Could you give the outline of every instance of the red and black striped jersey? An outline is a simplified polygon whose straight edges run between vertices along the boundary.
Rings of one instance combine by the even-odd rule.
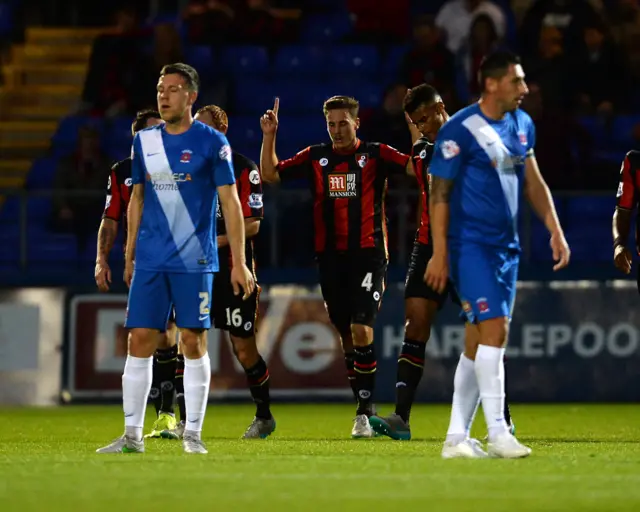
[[[640,172],[640,151],[628,151],[621,166],[619,182],[617,193],[617,208],[628,210],[637,209],[636,230],[636,249],[640,255]]]
[[[236,181],[237,190],[243,213],[245,219],[254,218],[259,219],[263,219],[263,201],[262,180],[258,167],[255,162],[244,156],[234,151],[232,155],[232,159]],[[219,248],[219,259],[221,271],[226,267],[230,269],[232,264],[232,259],[229,245]],[[217,235],[226,235],[226,227],[221,206],[218,201],[216,212],[217,224]],[[248,268],[253,268],[254,264],[254,255],[253,240],[247,238],[246,243],[246,259]]]
[[[113,165],[108,179],[105,206],[103,214],[103,218],[111,219],[117,222],[122,221],[123,231],[125,241],[127,236],[127,211],[132,189],[131,166],[131,158],[128,158]]]
[[[424,137],[416,141],[412,149],[412,157],[414,164],[415,174],[419,187],[421,215],[420,220],[415,239],[418,243],[426,245],[430,243],[430,226],[429,203],[429,166],[433,153],[434,145]]]
[[[315,250],[318,254],[327,251],[342,251],[369,248],[377,248],[387,253],[387,222],[385,210],[385,199],[388,177],[395,173],[405,173],[410,157],[384,144],[363,142],[358,140],[354,149],[348,153],[337,153],[329,143],[308,147],[290,159],[279,162],[277,169],[282,180],[307,178],[315,201],[313,207]]]

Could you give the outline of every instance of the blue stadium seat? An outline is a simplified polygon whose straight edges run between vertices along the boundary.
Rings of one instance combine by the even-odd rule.
[[[610,128],[602,118],[595,116],[583,116],[578,119],[579,123],[588,131],[595,144],[599,147],[605,147],[609,145],[611,138],[611,132]]]
[[[301,74],[321,74],[325,72],[329,69],[326,52],[321,46],[302,46],[292,45],[281,47],[275,57],[274,69],[284,77],[290,77],[292,73]]]
[[[11,34],[14,26],[14,7],[17,2],[13,1],[5,1],[0,3],[0,39]]]
[[[339,41],[352,32],[353,26],[349,13],[345,11],[326,15],[322,14],[318,15],[312,15],[303,20],[301,32],[303,41],[309,43],[329,43]]]
[[[223,58],[223,62],[225,67],[235,74],[253,74],[265,72],[269,66],[269,57],[267,49],[261,46],[232,46],[224,49]]]
[[[102,131],[103,127],[102,120],[83,116],[69,116],[62,119],[55,133],[52,137],[52,150],[56,156],[62,156],[67,155],[76,149],[78,138],[78,132],[82,126],[89,125]]]
[[[77,260],[77,241],[75,235],[71,234],[54,234],[48,233],[43,235],[42,233],[32,236],[30,232],[27,248],[27,256],[29,261],[36,262],[57,262],[74,264]]]
[[[596,262],[611,261],[612,257],[611,234],[611,222],[610,217],[579,224],[570,225],[565,228],[565,235],[572,252],[572,261],[581,262]]]
[[[286,144],[301,149],[308,146],[322,143],[329,142],[329,137],[327,133],[326,124],[323,120],[320,114],[318,116],[312,117],[305,116],[303,117],[282,117],[279,130],[279,140],[286,141]],[[294,155],[294,153],[283,156],[286,158]]]
[[[613,141],[618,148],[621,148],[626,151],[638,145],[639,141],[634,138],[634,128],[638,125],[640,125],[640,117],[637,115],[623,115],[621,116],[616,116],[612,127]]]
[[[275,97],[282,95],[283,91],[277,89],[276,84],[268,81],[261,82],[258,86],[252,80],[238,80],[235,85],[234,96],[234,106],[237,113],[243,115],[252,115],[257,116],[256,121],[268,109],[273,107]],[[231,119],[230,126],[232,126],[235,121]],[[286,102],[283,101],[283,107]]]
[[[350,75],[352,76],[340,77],[335,83],[337,93],[354,97],[359,101],[361,108],[378,108],[382,103],[384,90],[380,82],[371,80],[363,80],[360,75]]]
[[[369,45],[351,44],[353,45],[340,45],[329,49],[328,58],[332,68],[339,74],[346,73],[364,73],[371,74],[377,72],[380,66],[380,60],[378,52],[375,46]]]
[[[233,148],[241,152],[240,148],[254,147],[259,149],[262,139],[262,133],[258,116],[236,116],[230,122],[228,135]]]
[[[184,55],[185,53],[185,62],[197,69],[200,75],[205,77],[212,74],[215,67],[215,61],[213,52],[211,47],[207,45],[193,45],[185,48]]]
[[[405,55],[410,49],[410,45],[394,45],[387,48],[386,52],[383,58],[382,70],[387,74],[396,76],[399,72],[401,63]]]
[[[55,177],[56,168],[58,159],[54,157],[44,157],[36,160],[33,165],[27,177],[26,183],[26,187],[31,190],[38,189],[48,189],[52,188]]]
[[[616,200],[615,195],[611,194],[607,196],[589,196],[573,197],[567,200],[565,221],[568,226],[575,226],[588,225],[602,221],[604,219],[610,226],[612,216],[615,209]],[[611,234],[607,233],[608,237]]]

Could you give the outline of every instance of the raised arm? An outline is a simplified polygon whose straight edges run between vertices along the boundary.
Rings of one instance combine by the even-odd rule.
[[[265,181],[269,183],[276,183],[280,181],[280,177],[277,168],[279,161],[276,152],[276,136],[278,125],[279,98],[275,98],[273,109],[269,110],[261,117],[260,122],[263,134],[263,138],[260,157],[260,167],[262,172],[262,176]]]

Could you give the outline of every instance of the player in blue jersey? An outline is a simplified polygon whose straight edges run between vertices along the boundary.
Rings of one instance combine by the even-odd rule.
[[[479,392],[489,433],[488,456],[504,458],[526,457],[532,452],[510,433],[504,417],[504,353],[515,296],[520,247],[517,227],[521,197],[525,196],[548,230],[556,270],[566,267],[570,258],[570,252],[557,216],[550,192],[540,173],[534,154],[535,128],[531,118],[518,107],[528,90],[519,57],[509,52],[499,51],[486,57],[481,64],[479,76],[482,93],[480,101],[456,113],[438,132],[430,171],[432,178],[431,203],[433,254],[427,268],[427,283],[436,290],[444,291],[450,276],[468,319],[479,326],[479,341],[467,344],[456,371],[451,421],[442,454],[444,458],[463,457],[481,457],[487,455],[470,443],[468,435],[475,414]]]
[[[109,445],[98,450],[99,453],[144,452],[142,433],[147,398],[152,382],[152,356],[157,344],[157,333],[165,328],[170,312],[174,308],[176,324],[181,331],[181,345],[185,360],[184,385],[187,418],[183,439],[183,450],[188,453],[207,453],[201,434],[210,385],[211,369],[206,347],[206,330],[211,327],[211,294],[213,274],[219,270],[216,241],[216,214],[218,195],[224,215],[233,262],[230,278],[235,293],[250,298],[256,286],[253,275],[246,266],[244,221],[235,183],[230,147],[225,136],[212,128],[193,119],[192,108],[198,95],[199,79],[196,69],[181,63],[163,66],[157,87],[158,109],[165,123],[139,132],[135,136],[132,149],[132,170],[133,190],[128,213],[129,227],[125,260],[125,280],[130,287],[126,325],[130,329],[129,350],[122,380],[125,433]]]

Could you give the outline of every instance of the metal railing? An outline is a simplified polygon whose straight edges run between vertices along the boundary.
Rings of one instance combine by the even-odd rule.
[[[313,251],[311,195],[307,189],[289,189],[277,186],[265,188],[265,214],[260,233],[256,239],[256,243],[260,266],[275,268],[279,267],[306,266],[310,263]],[[55,231],[49,229],[54,213],[51,209],[41,207],[38,215],[30,215],[31,201],[43,198],[64,197],[104,197],[104,192],[46,190],[0,189],[0,196],[4,196],[4,203],[0,208],[0,243],[17,243],[17,262],[21,270],[27,270],[34,261],[29,255],[30,231],[37,225],[54,235]],[[387,207],[389,242],[392,265],[406,265],[410,253],[416,226],[417,191],[411,188],[401,187],[388,190]],[[523,250],[522,263],[532,263],[532,230],[535,216],[528,205],[523,205],[520,227],[520,237]],[[595,196],[610,196],[609,192],[568,193],[554,194],[557,202],[569,200],[574,197]],[[99,213],[95,217],[95,230],[96,236],[100,218]],[[15,241],[15,230],[9,227],[18,225],[19,229]],[[69,263],[73,263],[74,257],[70,254]],[[14,235],[8,236],[10,230]]]

